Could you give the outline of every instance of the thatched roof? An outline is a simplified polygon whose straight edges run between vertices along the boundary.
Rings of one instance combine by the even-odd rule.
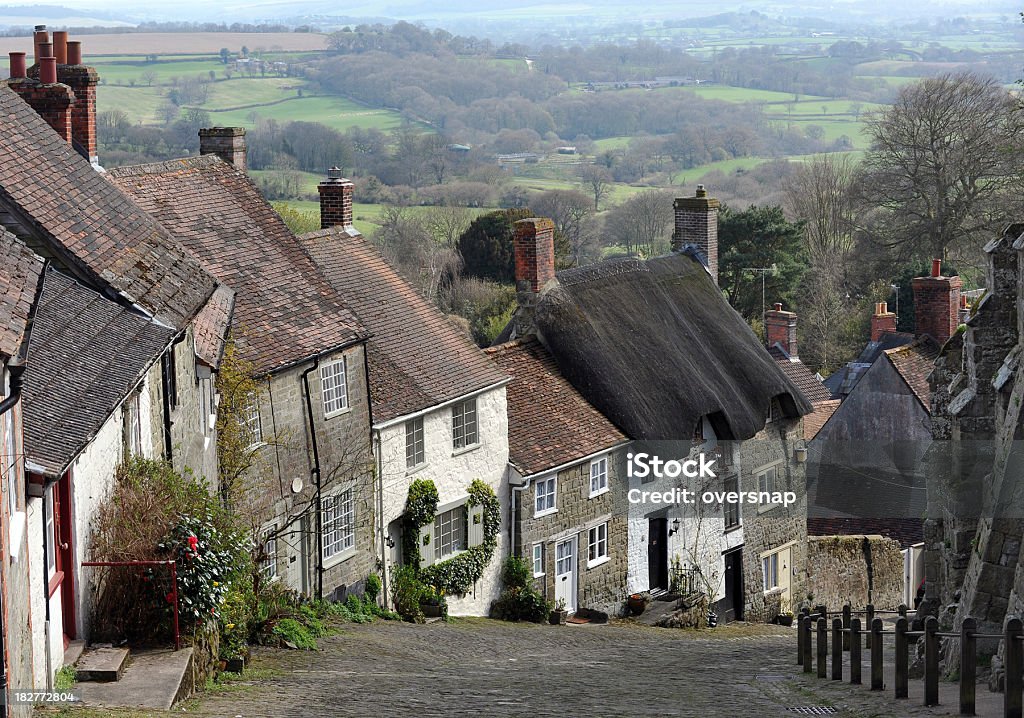
[[[643,261],[632,259],[608,261],[559,273],[540,298],[534,317],[538,334],[554,357],[562,374],[594,405],[629,436],[638,439],[691,439],[699,418],[708,415],[719,439],[747,439],[763,428],[771,399],[776,398],[784,414],[794,418],[812,412],[811,405],[780,369],[744,320],[731,308],[700,262],[683,253]]]

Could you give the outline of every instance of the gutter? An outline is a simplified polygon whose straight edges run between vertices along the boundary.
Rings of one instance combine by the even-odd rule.
[[[164,434],[164,453],[167,461],[173,464],[173,442],[171,434],[173,422],[171,418],[171,410],[169,392],[171,380],[161,365],[162,383],[162,395]],[[182,330],[164,351],[165,355],[169,351],[172,357],[171,363],[176,373],[177,365],[173,355],[177,346],[183,342],[186,337],[186,332]]]
[[[609,453],[632,443],[632,439],[625,439],[604,449],[559,465],[529,474],[521,474],[524,486],[535,478],[558,472],[562,470]]]
[[[426,408],[391,419],[373,425],[373,429],[379,431],[394,425],[408,421],[425,415],[454,404],[464,401],[468,399],[505,386],[512,381],[512,376],[498,382],[444,401]]]

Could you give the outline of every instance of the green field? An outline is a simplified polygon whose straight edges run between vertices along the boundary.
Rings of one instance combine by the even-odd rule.
[[[213,121],[222,126],[232,126],[253,127],[259,119],[273,119],[279,122],[297,121],[318,122],[340,131],[353,127],[370,128],[386,131],[401,126],[404,120],[397,112],[380,109],[371,109],[340,97],[301,97],[270,105],[223,111],[213,110],[204,105],[203,109],[209,110]]]

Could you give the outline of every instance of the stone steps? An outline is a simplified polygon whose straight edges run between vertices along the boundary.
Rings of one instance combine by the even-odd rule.
[[[81,682],[89,681],[104,682],[115,682],[120,680],[127,666],[130,652],[127,648],[99,647],[86,650],[78,660],[76,666],[76,681]]]

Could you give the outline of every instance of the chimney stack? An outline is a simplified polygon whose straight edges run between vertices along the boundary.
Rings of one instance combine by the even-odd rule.
[[[55,54],[61,52],[63,43],[64,61],[58,56],[58,65],[57,69],[59,81],[69,86],[74,93],[76,100],[72,110],[72,133],[74,141],[92,164],[98,166],[98,145],[96,124],[97,116],[97,107],[96,94],[100,76],[95,69],[82,64],[81,42],[67,40],[67,33],[53,32]]]
[[[959,315],[962,280],[957,276],[947,277],[941,276],[941,260],[935,259],[932,263],[931,275],[927,277],[920,277],[912,279],[912,286],[914,295],[916,335],[928,334],[940,344],[944,344],[957,330],[959,323]]]
[[[242,172],[247,171],[246,156],[245,129],[241,127],[214,127],[201,129],[199,133],[201,155],[215,154],[229,164],[233,165]]]
[[[765,320],[767,343],[769,347],[779,344],[784,351],[792,358],[798,358],[797,343],[797,316],[794,312],[783,311],[781,303],[775,303],[773,309],[765,313]]]
[[[554,227],[553,220],[546,218],[527,218],[515,222],[513,244],[517,302],[518,307],[513,318],[513,338],[525,336],[534,332],[534,312],[540,292],[546,284],[555,278]]]
[[[336,166],[332,166],[328,171],[327,179],[319,183],[318,190],[320,201],[321,229],[325,229],[336,226],[347,227],[352,226],[353,218],[353,196],[354,186],[352,182],[342,176],[342,170]]]
[[[687,246],[695,246],[706,259],[706,267],[717,285],[718,281],[718,215],[721,202],[708,196],[704,185],[698,185],[695,196],[686,198],[677,198],[674,203],[675,219],[671,244],[673,251],[680,251]]]
[[[880,302],[875,304],[875,312],[871,319],[871,341],[876,342],[880,340],[881,336],[885,333],[896,333],[897,319],[895,314],[888,311],[887,302]]]
[[[11,53],[11,78],[7,83],[8,87],[15,92],[39,114],[69,145],[72,138],[71,109],[75,99],[73,92],[66,85],[58,83],[56,59],[51,56],[38,56],[36,65],[30,70],[39,77],[35,79],[25,76],[24,53]]]

